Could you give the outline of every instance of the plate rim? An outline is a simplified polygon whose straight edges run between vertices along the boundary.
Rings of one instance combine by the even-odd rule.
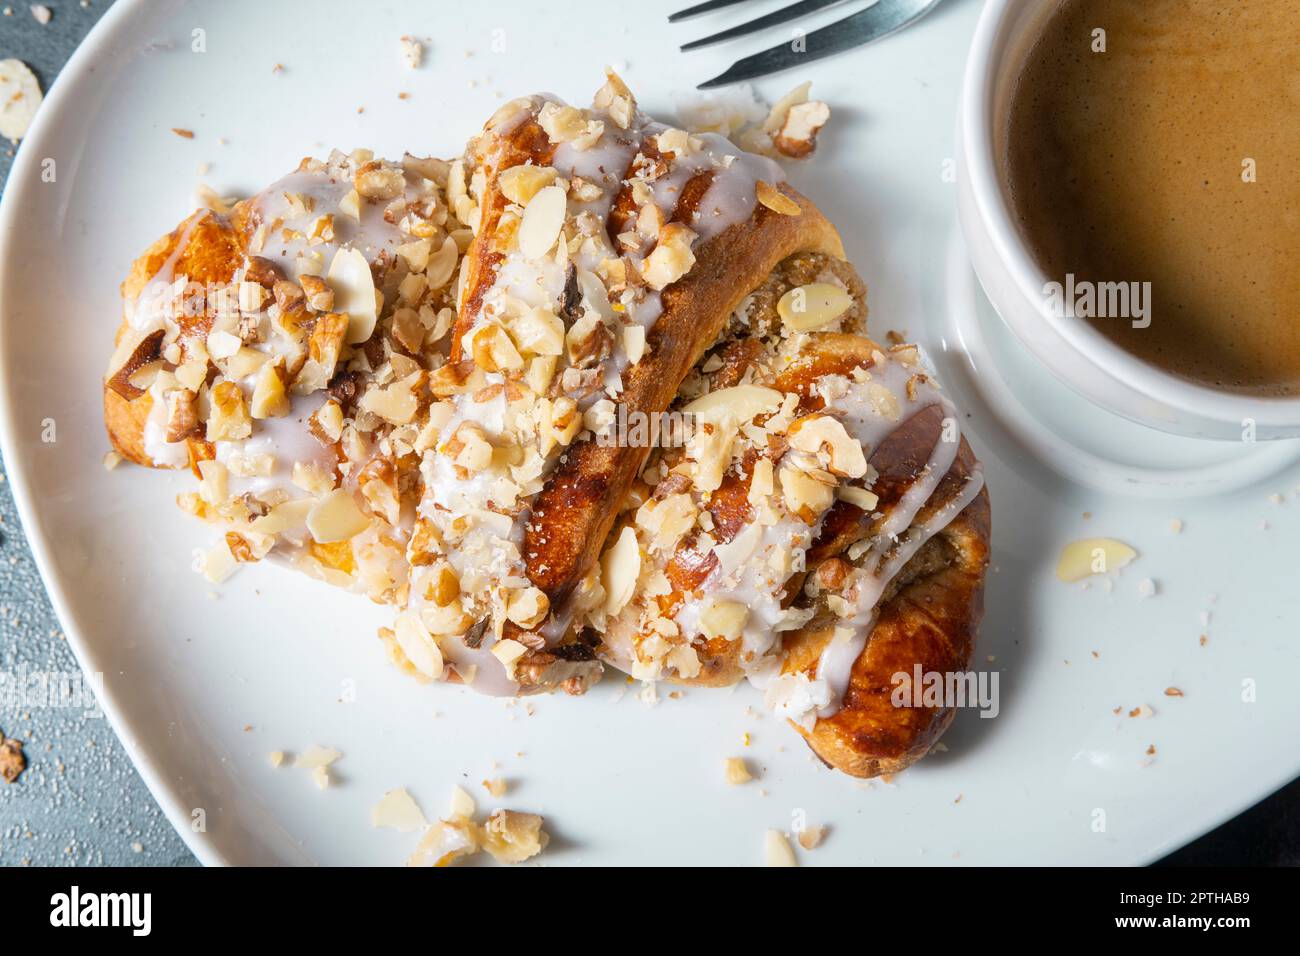
[[[30,185],[47,131],[59,122],[74,89],[91,73],[99,54],[117,39],[123,27],[145,7],[147,0],[118,0],[103,15],[69,57],[45,95],[31,127],[19,146],[0,198],[0,315],[7,304],[9,283],[4,281],[12,258],[21,199]],[[5,471],[25,537],[46,593],[80,668],[88,674],[99,671],[96,654],[82,635],[79,619],[73,612],[47,544],[47,535],[34,504],[26,467],[17,449],[16,403],[11,400],[12,379],[7,376],[4,387],[0,387],[0,450],[6,463]],[[228,866],[234,863],[221,852],[206,833],[194,832],[177,790],[146,748],[140,746],[107,683],[99,689],[96,699],[134,768],[186,846],[204,866]],[[11,323],[0,321],[0,368],[6,367]]]

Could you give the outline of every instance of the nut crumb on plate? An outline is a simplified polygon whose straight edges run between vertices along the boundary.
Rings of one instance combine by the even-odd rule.
[[[373,827],[395,829],[401,832],[413,832],[428,827],[428,822],[415,800],[404,787],[386,793],[380,801],[371,809],[371,820]]]
[[[749,782],[753,777],[743,757],[730,757],[725,760],[725,779],[728,784],[737,785]]]
[[[811,851],[820,845],[824,840],[827,828],[824,826],[818,826],[814,827],[806,827],[798,834],[797,838],[798,842],[803,849],[807,851]]]
[[[794,852],[785,835],[778,830],[770,829],[765,831],[763,848],[764,858],[764,865],[768,867],[794,867],[798,865]]]
[[[22,741],[12,738],[6,738],[0,733],[0,776],[8,783],[15,783],[26,767],[26,761],[23,751]]]
[[[418,40],[410,36],[402,36],[400,39],[401,51],[404,63],[409,69],[418,69],[422,64],[424,49],[423,44]]]

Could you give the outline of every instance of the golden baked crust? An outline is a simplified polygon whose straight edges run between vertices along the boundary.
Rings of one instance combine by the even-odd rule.
[[[897,673],[911,676],[918,665],[923,673],[950,674],[969,670],[983,607],[983,589],[989,557],[990,511],[987,490],[983,490],[901,570],[879,603],[879,615],[865,647],[855,662],[840,709],[832,716],[818,719],[811,730],[790,722],[825,763],[855,777],[869,777],[901,771],[927,753],[956,716],[953,707],[896,707],[893,700]],[[911,482],[927,457],[942,420],[937,408],[916,415],[871,459],[888,483],[899,490]],[[833,634],[837,622],[825,613],[786,638],[783,673],[802,673],[815,678],[820,657]],[[964,438],[956,460],[919,520],[953,500],[974,474],[977,459]],[[855,527],[825,540],[809,559],[811,572],[816,574],[816,561],[837,560],[855,539]]]
[[[243,221],[242,207],[237,207],[230,217],[206,210],[194,213],[172,231],[155,242],[134,261],[121,289],[124,305],[134,302],[167,264],[174,263],[174,274],[187,276],[195,283],[228,284],[244,260],[245,233],[235,225]],[[116,351],[105,379],[103,395],[105,425],[112,446],[128,460],[146,467],[171,467],[153,462],[144,447],[144,427],[152,407],[152,396],[129,383],[130,376],[140,367],[156,360],[163,335],[159,330],[141,338],[124,317],[115,335],[114,343]]]

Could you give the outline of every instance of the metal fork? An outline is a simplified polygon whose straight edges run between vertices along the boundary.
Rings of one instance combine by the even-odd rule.
[[[767,75],[875,41],[899,30],[917,20],[934,7],[940,0],[877,0],[872,5],[834,23],[757,54],[739,60],[718,76],[699,84],[698,89],[710,89]],[[778,25],[835,5],[844,0],[799,0],[793,4],[737,26],[683,45],[680,49],[687,51],[730,40]],[[708,0],[668,16],[671,23],[738,4],[745,0]]]

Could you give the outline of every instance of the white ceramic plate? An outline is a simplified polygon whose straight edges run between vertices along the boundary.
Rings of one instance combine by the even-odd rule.
[[[250,192],[332,145],[452,155],[505,96],[545,89],[585,101],[607,61],[619,67],[651,112],[670,112],[674,94],[725,67],[736,47],[680,56],[674,46],[723,23],[721,16],[671,28],[641,5],[590,2],[545,11],[537,5],[307,2],[122,2],[109,12],[61,76],[17,159],[0,214],[0,410],[9,475],[50,594],[84,667],[105,674],[104,706],[150,788],[204,863],[399,863],[415,837],[370,828],[369,809],[387,789],[406,786],[433,818],[459,782],[492,806],[479,781],[496,775],[511,781],[504,805],[543,812],[555,837],[543,863],[688,864],[758,862],[764,828],[790,829],[799,816],[832,829],[824,846],[800,857],[810,863],[1141,863],[1176,847],[1300,773],[1300,701],[1291,679],[1300,658],[1300,590],[1293,585],[1299,503],[1293,450],[1191,445],[1115,421],[1066,394],[1005,336],[951,249],[953,187],[946,173],[959,77],[977,3],[951,0],[918,25],[879,45],[760,84],[769,100],[805,78],[837,111],[820,156],[791,174],[797,185],[833,213],[871,290],[873,329],[902,328],[925,345],[970,415],[968,433],[985,460],[995,522],[995,558],[978,661],[1001,675],[1000,717],[959,714],[947,747],[892,783],[863,784],[823,769],[750,691],[692,691],[649,707],[616,676],[582,699],[548,698],[513,704],[407,681],[387,665],[373,631],[387,616],[365,602],[273,567],[244,570],[216,593],[190,569],[190,554],[210,533],[169,504],[186,479],[130,468],[104,473],[99,380],[118,318],[117,286],[133,257],[190,211],[199,163],[212,163],[207,179],[223,193]],[[1110,590],[1059,585],[1052,570],[1062,543],[1090,533],[1124,537],[1142,553]],[[318,792],[305,770],[271,769],[266,754],[320,743],[343,750],[334,788]],[[397,46],[403,33],[431,39],[424,69],[405,70]],[[741,788],[723,783],[723,758],[744,754],[761,778]],[[1155,598],[1138,598],[1142,577],[1159,582]],[[1122,715],[1145,702],[1156,714],[1145,720]],[[54,160],[55,183],[41,181],[44,159]]]

